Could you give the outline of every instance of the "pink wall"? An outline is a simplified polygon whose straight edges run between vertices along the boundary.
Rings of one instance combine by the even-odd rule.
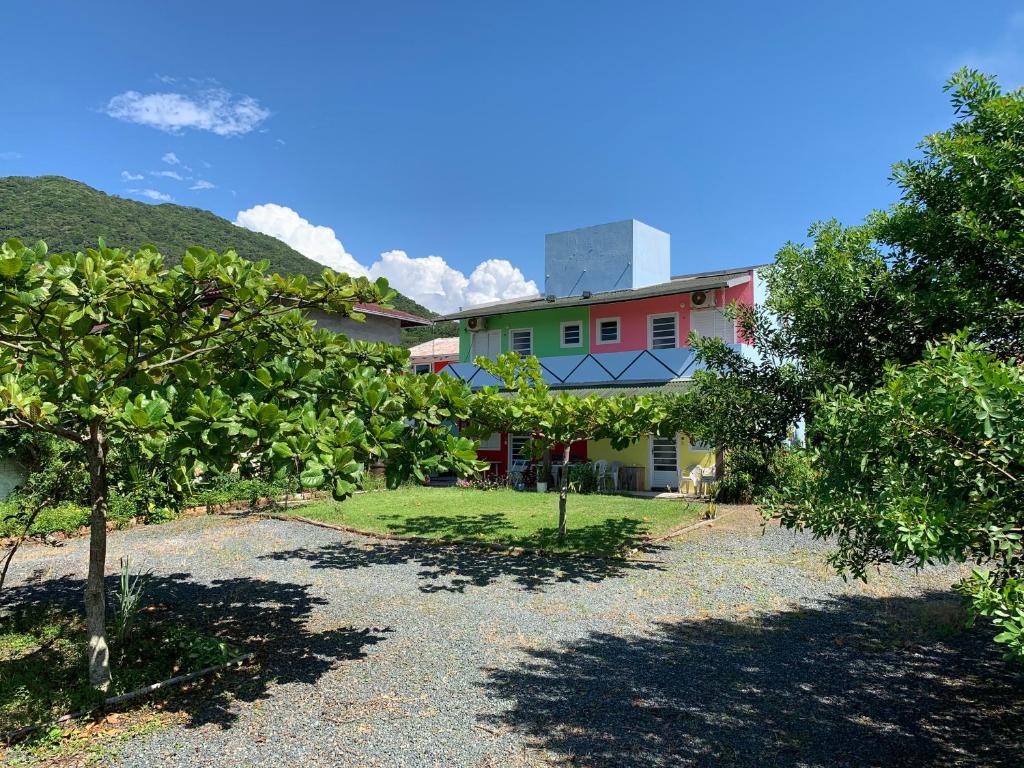
[[[683,294],[665,296],[599,305],[591,305],[590,310],[590,353],[602,353],[645,349],[648,345],[648,315],[677,312],[681,317],[685,315],[686,298]],[[620,317],[620,342],[616,344],[598,344],[597,323],[599,319]],[[681,339],[685,338],[686,328],[682,322],[679,331]]]
[[[639,350],[648,348],[648,315],[676,312],[679,317],[678,337],[680,346],[685,346],[690,331],[689,316],[689,293],[682,293],[672,295],[599,305],[591,305],[590,310],[590,353],[597,353]],[[732,288],[714,289],[716,307],[723,307],[734,301],[753,305],[753,279],[746,283]],[[599,344],[598,339],[597,323],[599,319],[620,317],[620,342],[615,344]]]

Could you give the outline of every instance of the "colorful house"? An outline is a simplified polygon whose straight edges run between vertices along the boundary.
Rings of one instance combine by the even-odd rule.
[[[429,340],[414,346],[409,349],[410,354],[409,363],[411,370],[416,374],[437,373],[450,364],[460,360],[460,337],[443,337]]]
[[[448,365],[444,372],[462,379],[475,388],[499,383],[472,362],[477,356],[494,357],[509,350],[538,357],[546,381],[553,389],[575,391],[582,395],[682,391],[699,365],[687,343],[691,330],[703,336],[715,336],[749,355],[754,353],[723,312],[733,302],[752,304],[763,299],[758,266],[676,275],[670,273],[670,235],[636,220],[629,220],[547,235],[545,241],[545,288],[544,295],[466,308],[441,319],[459,321],[459,362]],[[695,466],[715,467],[715,452],[680,435],[673,439],[650,437],[619,452],[603,441],[573,445],[572,456],[577,459],[621,461],[640,490],[679,486],[680,476]],[[528,438],[524,435],[495,434],[480,444],[479,458],[492,462],[496,472],[505,472]]]

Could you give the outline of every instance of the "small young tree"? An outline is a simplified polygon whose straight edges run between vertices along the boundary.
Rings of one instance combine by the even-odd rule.
[[[391,295],[384,280],[374,283],[325,270],[319,282],[266,274],[267,262],[252,264],[231,253],[220,254],[194,247],[171,269],[152,248],[133,253],[103,247],[83,253],[48,255],[43,242],[29,249],[14,239],[0,246],[0,428],[47,433],[85,448],[92,509],[86,596],[89,674],[92,685],[106,691],[111,679],[106,636],[104,582],[110,448],[125,440],[170,464],[171,481],[185,487],[201,468],[227,469],[239,461],[258,462],[275,472],[299,474],[308,486],[329,483],[336,498],[352,493],[368,460],[387,458],[390,481],[436,467],[467,471],[475,467],[472,444],[438,427],[467,404],[456,383],[429,385],[411,376],[388,376],[397,366],[387,353],[348,347],[334,335],[315,331],[301,313],[313,307],[360,319],[355,303],[385,301]]]
[[[493,361],[478,357],[476,363],[504,383],[505,394],[496,387],[485,387],[471,399],[469,433],[482,435],[497,432],[528,432],[549,448],[559,443],[562,447],[563,469],[560,477],[558,539],[564,540],[566,533],[566,512],[569,481],[568,466],[572,444],[584,440],[609,439],[614,447],[622,448],[650,433],[659,433],[667,424],[664,398],[652,396],[623,396],[603,397],[596,395],[581,397],[565,392],[553,393],[542,377],[539,363],[535,357],[522,358],[516,353],[508,351]]]

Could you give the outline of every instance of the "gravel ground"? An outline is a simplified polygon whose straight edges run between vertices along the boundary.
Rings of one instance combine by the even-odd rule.
[[[797,766],[939,765],[1018,766],[1024,763],[1020,724],[1024,715],[1024,673],[1004,665],[982,630],[962,631],[958,604],[949,589],[957,571],[881,571],[867,584],[847,584],[824,567],[825,544],[776,528],[761,529],[750,509],[740,509],[715,525],[642,555],[648,562],[510,557],[462,549],[386,543],[292,522],[206,516],[111,534],[109,563],[128,553],[134,565],[155,570],[148,596],[258,655],[259,667],[227,676],[182,702],[183,721],[130,740],[102,759],[119,766],[492,766],[565,764],[595,766],[764,765]],[[29,547],[15,561],[9,600],[79,602],[87,547],[78,539],[59,549]]]

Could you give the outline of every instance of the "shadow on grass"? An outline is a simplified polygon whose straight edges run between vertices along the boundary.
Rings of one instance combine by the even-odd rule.
[[[342,627],[314,631],[307,623],[315,607],[328,601],[312,595],[309,586],[244,577],[217,580],[210,584],[192,581],[187,573],[151,576],[146,584],[145,602],[161,615],[161,621],[182,622],[245,652],[255,652],[258,664],[255,672],[227,673],[219,684],[202,686],[185,706],[192,725],[215,723],[227,728],[237,718],[235,701],[254,702],[267,697],[270,683],[313,683],[339,663],[365,657],[365,648],[383,640],[390,629]],[[21,612],[56,609],[81,612],[84,586],[83,579],[67,576],[50,580],[34,579],[24,585],[4,587],[4,601]],[[108,596],[117,591],[117,577],[107,577]],[[4,674],[3,665],[15,662],[0,662],[0,675]]]
[[[936,593],[918,599],[851,597],[836,598],[820,608],[773,614],[746,622],[717,619],[660,623],[652,635],[642,637],[595,633],[557,648],[531,651],[529,659],[516,668],[488,670],[487,692],[503,704],[499,713],[480,718],[487,725],[526,734],[535,748],[547,750],[571,763],[599,768],[625,765],[647,768],[666,766],[1019,766],[1024,764],[1024,743],[1019,725],[1024,721],[1024,670],[1003,661],[984,631],[966,631],[949,595]]]
[[[455,544],[430,544],[419,542],[365,543],[348,539],[313,549],[303,548],[261,555],[261,559],[307,561],[312,569],[347,570],[413,562],[420,566],[421,592],[464,592],[468,586],[482,587],[504,578],[526,590],[538,590],[549,584],[595,582],[637,571],[662,569],[658,563],[651,560],[529,554],[514,555]],[[617,519],[571,530],[569,543],[586,542],[593,547],[617,545],[613,551],[619,551],[624,540],[635,544],[636,554],[650,557],[667,547],[641,542],[636,521]],[[533,536],[507,539],[503,543],[541,549],[552,545],[555,540],[555,530],[545,530]],[[426,530],[429,524],[418,523],[419,530]]]
[[[647,525],[641,520],[620,516],[593,524],[569,528],[565,542],[557,541],[557,527],[544,528],[529,534],[516,534],[516,526],[505,513],[495,513],[403,516],[399,515],[383,515],[380,519],[385,520],[388,532],[395,535],[425,538],[453,542],[459,541],[488,542],[517,547],[587,554],[609,557],[619,555],[644,546],[647,538]]]

